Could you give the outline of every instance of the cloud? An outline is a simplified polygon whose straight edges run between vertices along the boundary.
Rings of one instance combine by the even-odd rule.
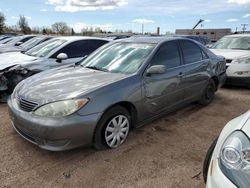
[[[131,22],[135,23],[142,24],[155,23],[155,21],[146,19],[135,19]]]
[[[9,17],[12,19],[19,19],[21,17],[14,16]],[[28,20],[32,19],[32,17],[30,16],[23,16]]]
[[[80,22],[76,23],[72,25],[69,26],[74,29],[74,31],[79,33],[80,31],[81,33],[82,29],[92,28],[94,30],[97,28],[99,28],[106,31],[112,30],[113,27],[115,27],[111,24],[88,24]]]
[[[55,10],[59,12],[72,12],[85,11],[104,10],[110,10],[115,9],[115,8],[124,6],[128,4],[128,0],[48,0],[47,4],[55,5]]]
[[[231,19],[227,19],[226,22],[236,22],[240,20],[233,18],[232,18]]]
[[[246,18],[250,17],[250,13],[246,14],[241,18]]]
[[[16,16],[12,16],[9,18],[14,19],[18,19],[20,18]]]
[[[207,19],[203,21],[207,23],[211,22],[211,20]]]
[[[43,12],[47,12],[47,9],[42,9],[39,11]]]
[[[235,3],[239,5],[246,5],[250,4],[250,0],[229,0],[226,2],[231,3]]]
[[[30,16],[23,16],[28,20],[29,20],[33,18]]]
[[[54,5],[63,4],[64,0],[49,0],[45,3],[48,4]]]

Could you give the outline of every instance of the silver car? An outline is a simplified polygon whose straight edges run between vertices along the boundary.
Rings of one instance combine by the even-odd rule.
[[[9,111],[14,128],[22,137],[44,149],[56,151],[69,149],[81,146],[92,145],[99,149],[106,148],[116,148],[125,142],[130,130],[143,124],[161,115],[176,109],[191,102],[197,101],[203,105],[209,104],[214,99],[214,93],[223,83],[225,79],[225,59],[216,56],[202,45],[189,39],[179,38],[164,38],[160,37],[135,38],[120,40],[107,44],[99,49],[78,65],[62,67],[37,74],[19,83],[8,101]]]
[[[17,84],[24,79],[37,73],[54,68],[71,64],[74,64],[78,62],[101,46],[110,41],[108,40],[99,38],[91,37],[72,36],[68,37],[58,37],[51,39],[36,46],[24,52],[12,52],[0,54],[0,102],[6,102],[6,97],[10,95]]]

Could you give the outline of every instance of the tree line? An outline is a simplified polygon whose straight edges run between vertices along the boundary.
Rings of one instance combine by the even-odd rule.
[[[13,33],[32,34],[46,34],[51,35],[55,34],[62,35],[83,35],[90,36],[94,34],[95,33],[110,33],[112,32],[107,32],[102,30],[101,28],[97,28],[87,27],[82,29],[81,33],[76,33],[73,28],[71,28],[64,22],[56,22],[49,27],[32,27],[32,28],[29,26],[27,18],[23,15],[20,15],[17,24],[13,26],[9,26],[5,24],[6,19],[3,13],[0,13],[0,34],[9,33]]]

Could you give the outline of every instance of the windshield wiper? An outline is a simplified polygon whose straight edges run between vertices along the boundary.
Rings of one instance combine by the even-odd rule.
[[[86,66],[85,68],[96,70],[104,71],[105,72],[109,72],[109,70],[107,69],[94,66]]]

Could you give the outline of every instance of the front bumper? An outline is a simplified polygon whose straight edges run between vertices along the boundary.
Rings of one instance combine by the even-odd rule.
[[[227,76],[226,84],[239,85],[243,85],[250,86],[250,65],[248,64],[227,64],[228,67],[226,72]]]
[[[31,113],[22,111],[17,105],[17,104],[10,99],[9,98],[8,103],[9,113],[14,129],[24,138],[30,142],[37,145],[42,148],[47,150],[56,151],[61,151],[71,149],[82,146],[88,146],[92,145],[94,132],[98,121],[103,113],[98,113],[85,116],[82,116],[76,113],[72,115],[66,117],[58,118],[47,118],[36,116]]]
[[[210,165],[208,173],[207,180],[206,188],[237,188],[223,173],[220,168],[219,165],[218,159],[213,159],[213,162],[211,161]],[[211,168],[213,169],[211,173]],[[212,163],[214,164],[212,165],[211,165]],[[213,166],[213,168],[211,167]]]

